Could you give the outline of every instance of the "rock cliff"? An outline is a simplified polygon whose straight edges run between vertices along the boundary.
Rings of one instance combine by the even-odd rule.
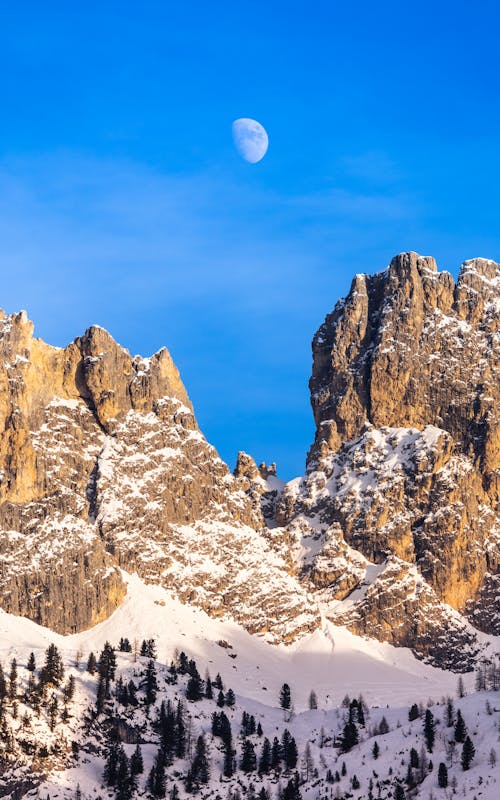
[[[133,358],[105,330],[94,326],[65,349],[53,348],[34,338],[32,324],[24,313],[0,319],[0,431],[0,604],[6,611],[25,615],[62,633],[88,628],[112,613],[125,593],[120,568],[138,572],[146,580],[163,584],[181,598],[216,615],[232,617],[255,633],[266,634],[272,641],[287,641],[319,624],[319,615],[304,589],[290,573],[290,563],[275,551],[261,531],[265,528],[261,510],[245,493],[245,481],[234,477],[198,429],[190,401],[171,358],[164,348],[149,359]]]
[[[330,604],[327,615],[359,632],[412,647],[421,655],[435,657],[436,626],[441,629],[444,648],[474,650],[474,636],[467,619],[486,632],[500,633],[498,598],[500,545],[499,507],[500,389],[500,267],[480,258],[463,264],[456,285],[450,273],[437,271],[435,260],[408,253],[395,257],[387,269],[373,276],[357,275],[346,298],[338,302],[314,337],[311,399],[317,433],[307,461],[307,476],[285,488],[277,512],[279,523],[296,530],[296,541],[300,543],[304,574]],[[356,591],[343,606],[337,603],[364,584],[370,565],[391,565],[390,569],[375,571],[369,591]],[[412,588],[417,567],[420,590]]]
[[[417,655],[447,668],[469,669],[482,644],[478,631],[500,635],[500,348],[499,343],[500,267],[480,258],[463,264],[457,282],[431,259],[408,253],[397,256],[383,273],[356,276],[346,299],[340,300],[314,337],[311,400],[317,429],[304,476],[285,485],[276,475],[276,465],[258,464],[241,452],[233,475],[199,430],[189,398],[169,353],[164,348],[150,358],[133,357],[104,330],[94,326],[63,350],[33,338],[33,326],[24,313],[0,318],[0,606],[62,632],[82,630],[109,616],[125,595],[121,570],[136,571],[145,581],[162,584],[185,602],[236,622],[274,642],[287,642],[317,628],[325,617],[358,633],[412,648]]]

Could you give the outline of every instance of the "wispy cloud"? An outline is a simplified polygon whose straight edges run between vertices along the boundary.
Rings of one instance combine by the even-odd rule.
[[[237,448],[259,444],[258,457],[275,459],[286,450],[290,465],[307,449],[312,433],[307,387],[310,365],[309,341],[316,327],[350,283],[353,271],[382,268],[392,253],[400,249],[398,238],[414,224],[420,213],[418,202],[399,188],[388,191],[373,185],[333,185],[323,190],[277,192],[254,181],[214,167],[199,174],[163,174],[146,165],[123,160],[103,160],[81,155],[59,153],[28,159],[5,159],[0,162],[0,305],[12,311],[25,306],[36,323],[38,334],[56,344],[65,344],[92,322],[103,324],[129,349],[147,354],[166,343],[180,365],[203,427],[229,461]],[[293,446],[290,441],[290,424],[294,427]]]

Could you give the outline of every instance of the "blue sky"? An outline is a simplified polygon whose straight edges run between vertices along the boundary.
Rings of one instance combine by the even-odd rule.
[[[0,305],[10,312],[26,307],[40,337],[64,346],[93,322],[103,325],[130,351],[148,355],[166,343],[181,371],[202,429],[232,467],[239,448],[260,460],[275,461],[286,478],[301,473],[313,430],[307,386],[312,335],[356,273],[382,270],[395,253],[410,249],[435,256],[440,266],[455,272],[462,260],[479,255],[500,260],[499,193],[500,178],[499,137],[500,125],[498,39],[500,13],[493,2],[291,2],[112,2],[58,2],[3,4],[0,19]],[[250,166],[237,156],[231,140],[231,122],[241,116],[257,118],[269,132],[269,152],[261,163]]]

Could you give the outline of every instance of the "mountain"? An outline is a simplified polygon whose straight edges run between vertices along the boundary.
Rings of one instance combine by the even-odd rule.
[[[374,276],[359,275],[314,336],[311,401],[317,429],[303,476],[284,484],[275,468],[240,452],[233,475],[199,430],[188,394],[166,348],[149,358],[133,357],[96,325],[62,350],[36,339],[26,313],[0,317],[0,682],[0,796],[12,800],[136,800],[140,797],[213,800],[305,800],[431,797],[444,800],[452,794],[496,800],[500,775],[497,753],[500,678],[499,459],[499,327],[500,265],[480,258],[463,264],[457,284],[430,259],[407,252]],[[266,737],[275,761],[266,767]],[[283,702],[285,682],[290,689],[290,707]]]
[[[433,259],[407,253],[395,257],[387,269],[373,276],[357,275],[346,298],[338,302],[314,337],[311,399],[317,434],[308,456],[306,476],[285,488],[278,507],[279,522],[297,533],[303,570],[324,603],[328,617],[358,632],[412,648],[419,654],[449,668],[465,668],[479,641],[469,623],[487,633],[500,634],[500,536],[499,513],[500,440],[500,265],[483,259],[464,262],[456,284],[448,272],[439,272]]]
[[[304,476],[285,485],[277,478],[275,466],[258,465],[242,452],[233,475],[200,432],[186,390],[166,348],[149,358],[133,357],[97,325],[62,350],[33,338],[33,327],[23,312],[0,319],[0,424],[4,432],[0,446],[0,605],[6,612],[22,615],[63,635],[84,630],[107,618],[122,603],[126,590],[121,569],[170,590],[177,598],[216,617],[232,620],[273,643],[288,643],[321,628],[326,619],[360,634],[408,648],[437,666],[463,671],[472,669],[487,637],[500,634],[499,571],[499,265],[481,258],[463,264],[456,284],[450,274],[438,271],[434,260],[409,253],[397,256],[383,273],[356,276],[346,299],[340,300],[314,337],[311,401],[317,429]]]
[[[23,313],[0,319],[0,425],[3,432],[0,453],[0,606],[7,612],[23,615],[62,634],[80,631],[106,618],[122,601],[126,591],[119,568],[135,571],[144,579],[172,589],[178,597],[216,616],[230,616],[253,633],[265,634],[273,641],[287,641],[318,626],[319,615],[303,587],[291,576],[288,555],[267,539],[263,518],[198,428],[190,402],[169,353],[164,348],[150,359],[132,358],[104,329],[94,326],[62,351],[33,338],[33,326]]]

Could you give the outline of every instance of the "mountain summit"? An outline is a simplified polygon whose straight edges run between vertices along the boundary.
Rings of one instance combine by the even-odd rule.
[[[500,635],[500,542],[499,323],[500,265],[482,258],[464,262],[457,283],[448,272],[439,272],[433,259],[408,253],[397,256],[386,270],[372,276],[356,275],[347,298],[340,300],[314,337],[310,396],[317,429],[304,476],[285,485],[276,477],[274,465],[257,467],[252,458],[241,453],[234,476],[200,432],[186,390],[166,348],[149,358],[133,357],[102,328],[92,327],[63,350],[33,338],[33,327],[24,312],[0,318],[0,426],[0,607],[64,633],[84,630],[109,616],[122,602],[126,590],[121,571],[136,572],[145,582],[162,585],[184,602],[235,622],[275,643],[288,642],[320,627],[326,618],[362,634],[412,648],[418,656],[443,667],[470,670],[481,645],[477,630]]]

